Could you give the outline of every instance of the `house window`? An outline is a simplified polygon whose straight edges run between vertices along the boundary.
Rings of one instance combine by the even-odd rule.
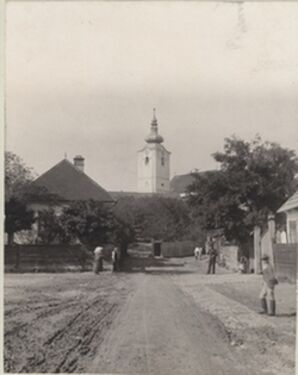
[[[163,156],[161,158],[161,165],[164,166],[165,162],[165,160]]]
[[[296,220],[290,220],[289,223],[289,239],[290,243],[296,243],[298,242],[297,229],[297,224]]]
[[[149,162],[149,158],[147,155],[145,158],[145,164],[146,166]]]

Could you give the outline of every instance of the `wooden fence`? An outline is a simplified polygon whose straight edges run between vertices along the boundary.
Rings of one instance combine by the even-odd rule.
[[[273,254],[275,271],[277,276],[280,280],[288,280],[292,282],[296,282],[297,276],[297,264],[298,244],[273,244]]]
[[[92,267],[93,257],[92,253],[80,245],[16,245],[10,246],[5,246],[4,263],[6,272],[52,272],[75,271],[81,271],[90,270]]]

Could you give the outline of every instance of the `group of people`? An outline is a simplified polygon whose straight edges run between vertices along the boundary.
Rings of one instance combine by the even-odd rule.
[[[94,273],[97,274],[102,271],[103,271],[103,266],[104,252],[103,247],[99,246],[95,248],[94,253],[94,265],[93,270],[94,268]],[[118,247],[114,247],[111,254],[112,264],[112,272],[116,272],[120,271],[120,251]]]

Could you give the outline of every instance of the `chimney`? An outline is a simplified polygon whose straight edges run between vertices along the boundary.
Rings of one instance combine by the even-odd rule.
[[[78,155],[74,157],[74,166],[79,170],[83,172],[84,172],[84,161],[85,159],[80,155]]]

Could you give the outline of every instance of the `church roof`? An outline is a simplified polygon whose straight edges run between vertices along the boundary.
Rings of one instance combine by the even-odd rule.
[[[170,182],[170,190],[176,193],[181,194],[187,191],[187,187],[192,184],[195,180],[193,175],[189,173],[190,174],[177,175],[172,178]]]
[[[195,170],[195,172],[181,175],[177,175],[172,178],[170,182],[170,190],[173,192],[180,194],[186,193],[188,189],[188,186],[195,182],[195,177],[193,176],[197,173],[202,176],[210,174],[216,172],[211,170],[210,171],[206,171],[198,172],[198,170]]]
[[[31,185],[33,192],[35,187],[45,189],[47,193],[55,196],[59,199],[67,201],[86,200],[93,200],[103,202],[112,202],[113,200],[109,193],[101,187],[101,186],[82,171],[75,167],[71,162],[66,159],[64,159],[49,170],[36,179]]]
[[[298,191],[293,195],[279,208],[277,212],[279,213],[281,212],[285,212],[293,209],[297,209],[298,207]]]

